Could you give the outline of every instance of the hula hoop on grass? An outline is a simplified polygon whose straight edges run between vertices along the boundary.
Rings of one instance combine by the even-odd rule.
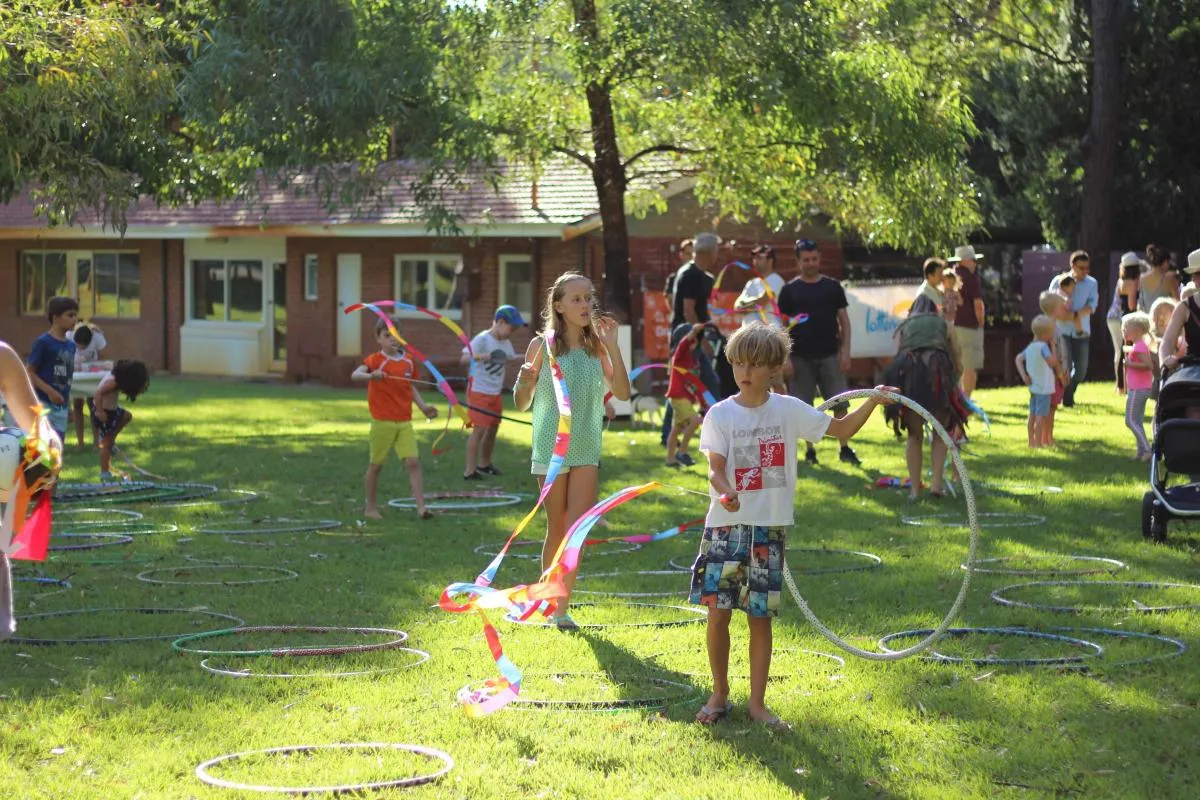
[[[1168,644],[1175,647],[1175,651],[1164,655],[1158,655],[1145,658],[1102,664],[1101,667],[1106,668],[1136,666],[1182,655],[1188,648],[1184,642],[1167,636],[1122,630],[1083,627],[1079,628],[1063,627],[1056,627],[1050,629],[1065,632],[1077,632],[1090,636],[1096,635],[1151,640]],[[1090,670],[1091,666],[1087,664],[1081,664],[1077,669]]]
[[[56,491],[55,500],[61,503],[68,503],[88,498],[97,498],[142,491],[154,488],[155,484],[143,481],[127,481],[118,483],[58,483]]]
[[[94,524],[94,522],[110,522],[136,520],[143,520],[144,514],[140,512],[131,510],[107,507],[97,507],[93,508],[77,508],[55,509],[53,518],[57,519],[67,516],[80,516],[88,514],[109,515],[117,518],[117,520],[81,521],[73,524]]]
[[[866,564],[837,567],[825,567],[796,569],[793,573],[804,575],[834,574],[874,570],[882,567],[882,558],[869,552],[827,548],[788,548],[789,553],[805,553],[839,554],[859,557],[867,560]],[[668,563],[674,570],[692,572],[692,565],[685,566],[680,562],[673,559]]]
[[[136,579],[142,582],[161,585],[234,586],[264,584],[284,581],[298,578],[298,573],[288,569],[268,566],[233,564],[194,564],[175,567],[159,567],[136,574]],[[182,571],[215,570],[236,569],[275,573],[276,577],[246,580],[224,581],[204,581],[168,580],[146,577],[159,572],[172,571],[176,574]]]
[[[449,498],[461,498],[463,495],[437,495],[427,496],[425,505],[427,509],[447,511],[467,511],[485,508],[494,508],[512,506],[521,503],[522,499],[520,495],[503,493],[499,494],[482,494],[469,496],[477,499],[463,498],[456,503]],[[401,509],[416,509],[415,499],[411,497],[400,497],[388,501],[388,506]],[[448,498],[440,501],[439,497]]]
[[[633,602],[629,602],[625,606],[664,609],[671,609],[689,612],[693,616],[678,620],[637,623],[577,623],[577,627],[584,629],[633,628],[657,628],[678,627],[705,621],[707,614],[706,609],[687,606]],[[536,621],[532,618],[521,620],[506,615],[504,619],[515,624],[536,627],[555,627],[555,623],[547,621]],[[595,606],[595,603],[573,603],[570,607],[574,609]]]
[[[1064,490],[1060,487],[1054,486],[1041,486],[1028,484],[996,482],[980,482],[978,487],[982,493],[1023,496],[1047,494],[1062,494]]]
[[[905,396],[871,389],[845,392],[825,401],[817,410],[823,411],[846,400],[864,397],[873,397],[891,400],[900,404],[922,417],[930,425],[933,432],[942,438],[958,472],[966,505],[969,531],[967,566],[974,567],[980,534],[974,493],[961,455],[952,438],[939,421],[921,406]],[[897,660],[914,655],[930,647],[948,630],[964,604],[970,586],[971,568],[965,571],[959,592],[942,622],[925,638],[904,650],[884,652],[869,651],[856,647],[829,630],[812,611],[799,591],[785,560],[782,571],[784,581],[804,616],[822,635],[847,652],[871,660],[886,661]]]
[[[370,652],[401,647],[409,639],[406,632],[393,629],[368,627],[312,626],[241,626],[178,637],[171,645],[176,652],[210,656],[274,656],[279,657],[292,656],[297,657],[304,656],[335,655]],[[381,643],[358,645],[338,645],[304,648],[271,648],[252,650],[211,650],[188,647],[188,643],[219,637],[247,633],[293,633],[319,633],[342,632],[365,634],[383,634],[395,636],[393,640]]]
[[[975,513],[976,519],[989,520],[1002,520],[995,522],[977,523],[981,527],[991,528],[1014,527],[1032,527],[1046,522],[1045,516],[1030,514],[998,513]],[[902,517],[901,522],[907,525],[929,527],[968,527],[971,522],[963,522],[957,514],[949,513],[917,516],[913,517]]]
[[[97,522],[87,522],[73,523],[74,527],[81,530],[67,530],[53,533],[57,536],[91,536],[97,533],[112,533],[129,536],[144,536],[174,533],[179,532],[179,526],[171,523],[164,523],[141,521],[120,522],[116,521],[99,521]]]
[[[97,540],[89,543],[82,544],[52,545],[48,547],[48,551],[74,551],[96,549],[107,546],[114,546],[127,544],[133,542],[133,537],[114,533],[82,533],[76,534],[68,533],[52,535],[52,539],[78,538]]]
[[[571,594],[607,596],[616,597],[669,597],[687,593],[686,585],[682,591],[628,592],[589,590],[575,588]],[[636,576],[644,576],[648,575],[659,576],[667,575],[679,578],[684,574],[676,570],[649,570],[624,573],[617,571],[577,576],[577,581],[583,581],[589,579],[619,576],[623,575]]]
[[[1126,581],[1035,581],[1018,584],[1014,584],[994,590],[991,594],[993,601],[1007,606],[1062,613],[1085,613],[1114,612],[1137,613],[1162,613],[1179,610],[1200,610],[1200,603],[1153,607],[1140,604],[1131,608],[1112,606],[1059,606],[1024,602],[1004,597],[1004,593],[1012,590],[1038,586],[1118,586],[1153,589],[1178,588],[1200,590],[1200,585],[1158,582]]]
[[[592,556],[603,556],[612,555],[640,550],[642,545],[626,542],[608,542],[604,544],[621,545],[618,549],[606,550],[588,550]],[[478,546],[474,549],[474,553],[490,556],[498,555],[499,550],[489,549],[495,546],[487,543]],[[535,546],[540,548],[544,542],[536,540],[516,540],[511,543],[510,548]],[[506,557],[528,559],[541,559],[541,553],[519,553],[510,551]]]
[[[284,679],[321,678],[338,678],[385,674],[399,671],[414,668],[430,660],[431,654],[418,649],[405,647],[398,647],[393,650],[417,654],[417,660],[412,663],[397,667],[352,671],[316,673],[255,673],[248,670],[233,670],[219,666],[210,664],[208,659],[201,660],[200,664],[201,668],[210,673],[216,675],[239,678]]]
[[[949,628],[944,635],[951,637],[962,637],[977,634],[988,634],[1064,642],[1079,647],[1086,647],[1095,651],[1087,655],[1045,658],[973,658],[949,656],[934,650],[925,659],[945,664],[971,664],[979,666],[1046,666],[1076,664],[1104,653],[1104,648],[1092,642],[1067,636],[1025,629],[998,627],[982,627],[978,628]],[[885,652],[892,652],[887,646],[893,639],[912,638],[928,635],[933,629],[916,629],[889,634],[881,638],[878,644]]]
[[[141,608],[86,608],[29,614],[18,618],[18,623],[25,623],[34,619],[94,614],[110,612],[132,612],[146,614],[197,614],[232,622],[236,625],[240,625],[245,621],[232,615],[201,609]],[[182,634],[176,633],[150,635],[114,637],[95,637],[75,639],[39,639],[21,636],[11,637],[8,642],[36,645],[58,645],[101,644],[172,639],[178,639]]]
[[[270,527],[264,527],[233,529],[226,529],[207,527],[196,528],[194,532],[202,534],[227,535],[264,535],[290,533],[303,533],[336,528],[343,524],[337,520],[316,520],[309,522],[297,522],[297,524],[287,524]],[[285,519],[280,522],[287,522]]]
[[[834,654],[800,648],[773,648],[772,653],[772,660],[779,656],[792,653],[800,653],[832,661],[838,667],[845,667],[845,661],[843,657]],[[665,667],[661,668],[674,674],[692,677],[708,677],[712,674],[708,670],[692,672]],[[665,651],[647,656],[651,661],[655,661],[660,657],[675,653],[687,652],[694,654],[698,654],[702,652],[685,648],[680,648],[673,650]],[[799,674],[778,674],[774,672],[768,676],[768,681],[781,681],[796,677]]]
[[[665,706],[700,693],[700,688],[652,676],[640,676],[639,681],[673,690],[673,694],[662,697],[625,698],[608,701],[568,700],[541,700],[528,697],[524,694],[519,694],[509,705],[530,710],[548,710],[603,711],[623,709],[655,708]],[[540,673],[542,677],[554,679],[564,677],[597,676],[612,678],[608,673],[566,672]],[[460,702],[469,702],[468,698],[480,691],[477,683],[459,689],[458,696]],[[523,687],[528,686],[528,678],[539,674],[526,672]]]
[[[448,773],[454,767],[454,760],[447,754],[439,750],[416,745],[389,743],[349,743],[349,744],[303,745],[280,747],[223,755],[204,762],[196,767],[195,775],[202,782],[215,787],[249,791],[295,794],[364,792],[381,789],[418,786],[436,781]],[[327,749],[345,749],[400,750],[417,754],[442,763],[442,767],[436,771],[424,776],[366,783],[307,787],[295,787],[260,785],[238,783],[211,776],[208,771],[212,766],[250,756],[266,754],[308,752]]]
[[[42,575],[36,576],[28,576],[16,575],[11,578],[15,582],[22,582],[33,583],[38,585],[57,586],[65,588],[71,588],[71,583],[66,579],[56,578]]]
[[[1128,568],[1125,563],[1115,559],[1100,557],[1072,555],[1028,555],[1026,556],[1013,556],[994,558],[978,559],[973,571],[978,574],[1008,575],[1017,576],[1056,575],[1064,574],[1071,575],[1084,575],[1104,573],[1112,573]],[[1063,559],[1098,564],[1096,568],[1066,569],[1046,568],[1041,569],[993,568],[979,568],[979,564],[998,564],[1021,558],[1030,559]],[[960,564],[961,569],[967,569],[967,564]]]
[[[181,508],[211,505],[230,505],[250,502],[259,498],[260,494],[254,490],[234,489],[223,489],[211,484],[173,482],[171,485],[185,490],[180,496],[163,502],[158,502],[158,506],[173,508]],[[211,499],[217,492],[227,492],[234,496],[226,498]]]

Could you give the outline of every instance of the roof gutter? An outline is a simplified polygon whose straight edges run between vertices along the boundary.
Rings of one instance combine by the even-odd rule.
[[[461,234],[450,236],[431,231],[422,224],[331,224],[302,225],[251,225],[241,226],[176,224],[168,225],[130,225],[122,236],[119,231],[99,226],[94,228],[72,227],[50,228],[42,227],[0,228],[0,240],[26,240],[49,241],[92,239],[126,240],[149,239],[178,240],[204,238],[259,238],[289,236],[299,237],[360,238],[558,238],[562,232],[560,223],[509,223],[463,226]]]

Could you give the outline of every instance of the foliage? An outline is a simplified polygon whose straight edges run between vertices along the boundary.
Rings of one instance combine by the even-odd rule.
[[[596,4],[598,35],[585,42],[575,19],[582,2],[511,0],[488,4],[478,23],[491,31],[486,68],[478,73],[479,115],[500,137],[501,152],[537,164],[558,154],[596,168],[597,122],[587,94],[594,89],[609,94],[623,176],[597,175],[599,185],[628,182],[633,211],[655,203],[654,188],[677,177],[694,177],[697,197],[719,202],[723,212],[740,219],[755,213],[781,227],[823,211],[870,242],[922,249],[945,245],[977,221],[975,202],[961,159],[972,123],[953,70],[936,57],[941,45],[918,42],[930,23],[917,12],[930,3],[733,2],[690,0],[668,4],[618,0]]]

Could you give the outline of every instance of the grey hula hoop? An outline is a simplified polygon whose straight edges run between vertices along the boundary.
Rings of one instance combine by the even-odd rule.
[[[80,516],[92,514],[99,515],[106,515],[115,519],[91,521],[80,521],[73,524],[90,524],[97,522],[115,523],[119,521],[140,520],[144,519],[144,514],[138,511],[109,507],[90,507],[86,508],[54,509],[54,518],[59,519],[65,516]]]
[[[415,648],[399,647],[393,648],[393,652],[403,652],[415,654],[418,658],[411,663],[396,667],[352,671],[307,673],[256,673],[247,669],[235,670],[210,663],[210,658],[201,659],[200,668],[214,675],[239,678],[280,679],[325,679],[351,677],[386,674],[417,667],[431,659],[431,655],[427,652]]]
[[[1018,576],[1055,575],[1083,575],[1105,573],[1114,573],[1128,567],[1125,563],[1115,559],[1101,557],[1064,554],[1024,555],[978,559],[973,570],[976,574],[984,574]],[[1024,569],[1018,568],[993,567],[983,568],[980,564],[1001,564],[1021,558],[1033,559],[1061,559],[1098,565],[1092,568],[1073,569],[1069,568],[1059,569],[1053,567]],[[968,568],[965,563],[959,566],[964,570]]]
[[[247,791],[293,794],[326,793],[355,793],[390,788],[411,787],[433,782],[447,774],[455,766],[452,757],[442,751],[417,745],[390,743],[342,743],[340,744],[287,746],[225,755],[206,761],[196,767],[195,774],[200,781],[214,787]],[[280,753],[309,752],[327,749],[341,749],[402,750],[442,762],[442,767],[434,772],[423,776],[358,784],[304,787],[293,787],[246,784],[229,781],[212,776],[208,771],[213,766],[247,756]]]
[[[1000,627],[983,627],[979,628],[950,628],[945,632],[945,636],[960,637],[976,634],[987,634],[1062,642],[1079,647],[1086,647],[1095,651],[1087,655],[1043,658],[977,658],[950,656],[934,651],[926,659],[943,664],[970,664],[978,666],[1050,666],[1073,665],[1104,654],[1104,648],[1092,642],[1064,635],[1027,629]],[[933,629],[915,629],[889,634],[881,638],[878,643],[881,649],[890,652],[887,646],[893,640],[927,635]]]
[[[980,535],[975,496],[962,458],[953,440],[940,422],[921,406],[905,396],[873,389],[847,391],[827,400],[817,409],[823,411],[847,400],[861,398],[880,398],[897,402],[922,417],[945,443],[960,477],[962,492],[966,503],[969,532],[967,566],[960,589],[944,619],[923,639],[909,647],[898,651],[881,652],[864,650],[844,640],[825,626],[810,608],[798,589],[785,559],[782,571],[784,581],[805,618],[827,639],[845,651],[868,660],[893,661],[912,656],[930,647],[948,631],[961,610],[968,594],[972,569],[975,564]]]
[[[1200,590],[1200,585],[1190,584],[1141,581],[1034,581],[1001,587],[991,592],[991,597],[994,602],[1007,606],[1062,613],[1163,613],[1180,610],[1200,610],[1200,603],[1159,606],[1148,606],[1140,605],[1129,608],[1117,606],[1061,606],[1026,602],[1005,597],[1004,594],[1013,590],[1043,586],[1078,586],[1127,587],[1151,589],[1185,589]]]
[[[603,711],[662,707],[700,693],[697,687],[656,676],[644,675],[636,678],[638,682],[670,690],[671,694],[660,697],[636,697],[611,700],[563,700],[530,698],[522,693],[518,694],[509,705],[510,708],[526,710]],[[554,679],[567,677],[596,676],[614,678],[607,673],[573,672],[553,672],[549,673],[526,673],[525,678],[547,677]],[[477,684],[471,684],[459,690],[458,697],[461,703],[475,693]],[[612,683],[620,685],[619,679],[614,679]],[[526,684],[522,681],[523,690]]]
[[[136,579],[141,582],[162,585],[193,586],[235,586],[263,584],[298,579],[298,573],[289,569],[260,565],[232,564],[211,564],[193,563],[185,565],[157,567],[137,574]],[[181,573],[208,570],[223,570],[237,569],[273,573],[275,577],[268,577],[256,579],[224,581],[218,580],[202,581],[170,580],[151,577],[154,573],[165,572],[172,572],[177,576]]]
[[[630,592],[581,589],[577,587],[572,591],[572,595],[589,595],[637,598],[678,596],[687,594],[688,588],[687,584],[681,581],[681,588],[669,591]],[[679,580],[686,574],[678,570],[648,570],[624,573],[616,571],[577,576],[577,581],[585,581],[591,579],[622,576],[672,576]]]
[[[66,539],[87,539],[87,543],[50,545],[47,551],[54,552],[89,550],[109,546],[116,546],[128,544],[133,542],[133,537],[115,533],[95,532],[97,533],[72,533],[52,534],[51,541]]]
[[[193,614],[216,618],[226,622],[232,622],[236,625],[244,625],[244,620],[235,616],[203,609],[142,608],[86,608],[61,611],[35,613],[18,617],[18,623],[23,624],[33,619],[83,615],[111,612],[130,612],[146,614]],[[95,637],[75,639],[40,639],[21,636],[14,636],[6,641],[16,644],[45,645],[74,645],[153,641],[170,639],[174,640],[185,634],[175,633],[149,635],[112,637]]]
[[[194,532],[200,534],[225,535],[266,535],[292,533],[305,533],[336,528],[343,524],[337,520],[316,520],[307,522],[296,520],[281,519],[275,521],[285,524],[269,527],[237,528],[227,529],[208,527],[195,528]]]
[[[433,495],[425,497],[425,507],[430,510],[451,511],[465,511],[512,506],[521,503],[523,498],[519,494],[505,493],[481,493],[477,496],[463,497],[456,495]],[[389,500],[387,504],[391,507],[401,509],[416,509],[416,503],[414,497],[402,497]]]

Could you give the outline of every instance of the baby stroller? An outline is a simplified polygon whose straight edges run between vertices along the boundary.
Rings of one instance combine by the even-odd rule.
[[[1167,541],[1167,524],[1171,519],[1200,517],[1200,419],[1188,419],[1188,410],[1193,407],[1200,411],[1200,362],[1191,360],[1163,379],[1154,416],[1155,434],[1151,452],[1150,489],[1143,497],[1142,512],[1143,535],[1159,543]],[[1187,482],[1168,487],[1172,475],[1187,476]]]

